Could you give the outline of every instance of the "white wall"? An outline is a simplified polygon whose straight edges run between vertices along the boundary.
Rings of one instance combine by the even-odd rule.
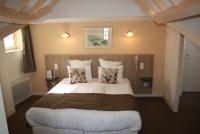
[[[197,45],[200,46],[200,37],[199,39],[200,35],[200,17],[194,17],[196,18],[192,18],[180,21],[169,23],[167,25],[180,33],[181,33],[186,37],[192,41]]]
[[[15,108],[14,106],[12,94],[11,87],[9,83],[9,77],[8,73],[9,73],[7,69],[6,62],[5,63],[6,56],[4,50],[4,44],[3,40],[0,40],[0,62],[1,60],[0,69],[0,78],[2,86],[2,90],[5,106],[7,116],[8,116],[15,112]],[[14,65],[13,66],[14,68]]]
[[[5,104],[6,111],[6,115],[9,116],[15,112],[15,110],[12,93],[11,86],[11,84],[16,82],[17,81],[26,77],[28,77],[28,74],[24,74],[22,71],[22,51],[18,51],[9,53],[5,53],[4,50],[4,44],[3,40],[0,40],[0,62],[1,60],[0,69],[0,78],[2,86],[2,90]]]
[[[163,93],[164,98],[167,103],[171,108],[174,112],[178,111],[178,110],[179,90],[178,89],[179,68],[180,52],[181,47],[180,44],[180,34],[177,32],[168,27],[166,33],[165,59],[165,84],[164,95]]]
[[[200,66],[200,47],[199,47],[191,41],[189,39],[185,39],[185,49],[184,56],[185,54],[184,63],[183,80],[183,92],[200,92],[200,70],[199,72]]]
[[[136,3],[135,0],[60,0],[54,7],[52,12],[46,16],[43,17],[36,22],[39,22],[51,20],[62,19],[60,20],[69,19],[74,19],[74,18],[78,19],[83,18],[81,19],[88,18],[94,18],[92,19],[99,18],[104,18],[123,17],[130,17],[147,16],[140,8]]]
[[[0,87],[0,134],[8,134],[8,130],[5,114],[5,112],[3,100],[1,88],[1,84]]]

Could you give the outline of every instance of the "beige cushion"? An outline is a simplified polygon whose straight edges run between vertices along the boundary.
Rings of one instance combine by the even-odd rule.
[[[102,83],[113,84],[117,83],[117,77],[118,69],[106,68],[102,68],[101,73],[101,81]]]
[[[83,68],[69,68],[69,74],[70,82],[71,84],[82,83],[86,83],[87,81],[85,75],[85,69]]]
[[[117,80],[118,82],[123,80],[123,65],[121,65],[117,67],[112,68],[114,69],[118,69]],[[102,67],[98,67],[98,79],[100,80],[101,79]]]

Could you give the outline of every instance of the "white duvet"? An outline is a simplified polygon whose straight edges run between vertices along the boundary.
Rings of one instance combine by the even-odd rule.
[[[137,131],[141,129],[141,119],[139,113],[136,111],[100,111],[92,110],[70,109],[59,109],[37,108],[30,108],[26,114],[26,118],[28,122],[31,126],[41,125],[59,129],[70,129],[86,131],[98,132],[119,131],[117,130],[129,129],[133,131]],[[120,83],[116,84],[108,84],[98,83],[98,79],[94,79],[89,83],[69,84],[68,79],[64,79],[47,93],[92,93],[115,94],[129,94],[133,95],[133,93],[128,79],[124,79]]]

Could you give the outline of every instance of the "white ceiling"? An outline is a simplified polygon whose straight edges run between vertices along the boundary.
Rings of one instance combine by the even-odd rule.
[[[106,19],[110,18],[119,19],[126,18],[124,19],[131,18],[140,18],[138,17],[148,18],[146,14],[142,11],[135,1],[136,0],[61,0],[54,6],[53,11],[46,16],[43,17],[38,20],[37,20],[32,23],[56,22],[71,21],[77,21],[86,20],[97,19],[97,20],[101,18]]]

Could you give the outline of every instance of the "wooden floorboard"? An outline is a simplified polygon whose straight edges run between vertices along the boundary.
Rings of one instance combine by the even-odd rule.
[[[143,128],[141,134],[199,134],[200,132],[199,126],[200,120],[200,94],[184,94],[180,99],[180,103],[179,112],[177,113],[173,113],[169,108],[162,98],[137,98],[137,101],[139,105],[140,109],[140,113],[142,118]],[[31,127],[27,127],[27,124],[25,118],[25,113],[28,109],[34,102],[40,98],[40,96],[33,96],[28,99],[22,103],[16,106],[16,108],[17,112],[8,118],[8,125],[10,134],[32,134],[32,132]]]

